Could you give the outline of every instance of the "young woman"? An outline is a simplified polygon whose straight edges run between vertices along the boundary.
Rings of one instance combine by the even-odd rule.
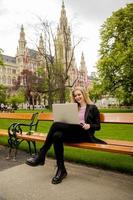
[[[74,102],[78,104],[79,116],[80,121],[80,125],[74,124],[70,124],[59,122],[54,122],[51,127],[48,133],[46,140],[44,144],[37,155],[34,157],[27,159],[26,163],[31,166],[45,165],[44,164],[47,151],[48,151],[53,143],[57,164],[57,171],[55,175],[52,179],[52,183],[54,184],[58,184],[59,183],[67,176],[67,172],[64,163],[64,147],[63,143],[65,142],[69,143],[74,142],[90,142],[101,143],[105,143],[105,142],[98,139],[94,136],[96,130],[100,130],[100,116],[98,108],[93,104],[87,96],[83,88],[81,87],[76,87],[72,92],[72,97]]]

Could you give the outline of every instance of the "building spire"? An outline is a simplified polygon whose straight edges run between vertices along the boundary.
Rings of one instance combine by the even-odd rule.
[[[61,28],[66,27],[67,29],[67,23],[68,25],[66,14],[65,5],[63,0],[62,2],[62,6],[60,20],[60,29],[63,29]]]
[[[26,47],[26,45],[25,34],[23,25],[21,25],[20,37],[19,41],[19,45],[18,49],[19,53],[23,54]]]
[[[87,73],[87,69],[85,61],[83,52],[82,52],[80,64],[80,71],[83,72]]]
[[[43,38],[41,33],[39,43],[39,48],[44,48],[44,43]]]
[[[62,8],[65,8],[64,1],[65,0],[62,0]]]
[[[25,34],[23,24],[21,26],[20,37],[20,41],[21,41],[25,42],[26,45],[25,36]]]
[[[38,49],[40,54],[43,54],[44,50],[44,41],[42,35],[42,33],[40,36]]]

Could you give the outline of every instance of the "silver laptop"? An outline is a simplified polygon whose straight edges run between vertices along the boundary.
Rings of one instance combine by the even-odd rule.
[[[57,122],[61,122],[73,124],[80,124],[78,112],[78,107],[77,103],[63,103],[59,104],[54,104],[52,105],[53,113],[54,121]]]

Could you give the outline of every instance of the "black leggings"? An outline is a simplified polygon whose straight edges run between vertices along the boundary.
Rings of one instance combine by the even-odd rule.
[[[63,162],[64,160],[64,147],[63,143],[69,143],[76,142],[74,143],[85,142],[93,142],[102,143],[101,140],[98,139],[94,137],[94,134],[90,133],[89,130],[84,130],[81,125],[69,124],[58,122],[54,122],[56,123],[53,123],[48,133],[46,140],[44,144],[40,150],[40,154],[43,158],[45,156],[47,152],[50,148],[53,143],[56,158],[57,162],[57,166],[59,162]]]

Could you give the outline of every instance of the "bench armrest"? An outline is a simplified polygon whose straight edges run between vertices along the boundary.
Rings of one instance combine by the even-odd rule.
[[[12,123],[8,129],[9,138],[10,137],[16,137],[16,135],[17,133],[22,134],[23,132],[23,128],[25,127],[29,127],[29,130],[27,132],[28,135],[31,135],[35,130],[36,132],[38,123],[25,124],[23,123],[13,123],[13,125]],[[35,128],[34,129],[34,130],[31,129]]]

